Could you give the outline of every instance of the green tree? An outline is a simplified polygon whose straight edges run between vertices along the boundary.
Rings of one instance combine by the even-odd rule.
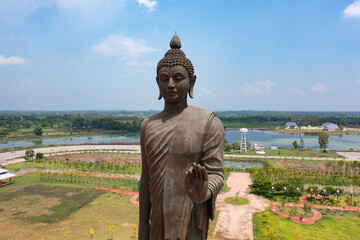
[[[240,148],[240,143],[238,141],[234,141],[232,144],[233,149],[235,150],[239,150]]]
[[[300,142],[300,149],[303,149],[305,145],[304,141],[301,137]]]
[[[25,153],[25,160],[28,161],[32,161],[33,158],[35,154],[34,150],[27,150]]]
[[[299,146],[296,140],[293,142],[292,143],[293,147],[295,148],[293,149],[298,149],[299,147]]]
[[[36,154],[36,160],[40,160],[43,159],[43,153],[39,153],[41,152],[37,153]]]
[[[319,134],[318,137],[318,141],[320,149],[323,149],[324,152],[325,150],[328,146],[329,142],[328,140],[329,136],[327,133],[323,132]]]
[[[225,152],[229,152],[232,148],[232,145],[228,144],[226,144],[225,147]]]
[[[37,126],[36,128],[35,126],[34,133],[36,136],[42,136],[43,132],[43,131],[41,127],[42,126]]]

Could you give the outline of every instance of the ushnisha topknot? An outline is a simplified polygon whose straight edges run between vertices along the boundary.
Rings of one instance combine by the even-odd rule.
[[[181,42],[179,38],[175,32],[175,34],[170,41],[170,45],[171,49],[167,51],[162,59],[158,62],[157,69],[157,74],[158,74],[161,67],[168,67],[170,68],[176,66],[182,66],[186,68],[189,74],[190,78],[190,83],[193,83],[194,79],[194,68],[191,62],[186,56],[182,50],[180,50],[181,46]]]

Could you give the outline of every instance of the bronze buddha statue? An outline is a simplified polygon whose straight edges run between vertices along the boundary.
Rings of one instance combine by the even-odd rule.
[[[177,240],[197,240],[206,239],[207,235],[209,219],[213,219],[214,215],[216,197],[223,185],[224,176],[223,171],[223,159],[224,129],[222,123],[211,111],[187,105],[187,94],[193,99],[193,88],[196,80],[193,65],[181,49],[181,43],[176,33],[169,44],[171,48],[158,63],[156,80],[160,91],[159,99],[164,98],[164,109],[159,113],[144,120],[141,127],[140,139],[141,143],[142,165],[139,199],[140,204],[139,223],[139,239],[164,240],[162,239]]]

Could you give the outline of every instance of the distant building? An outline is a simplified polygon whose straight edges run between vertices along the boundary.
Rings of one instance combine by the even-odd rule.
[[[277,146],[275,145],[271,145],[270,149],[273,150],[277,150]]]
[[[262,144],[254,144],[255,151],[263,151],[264,149],[264,145]]]
[[[293,129],[297,128],[297,124],[294,122],[287,122],[285,125],[285,129]]]
[[[335,124],[327,122],[328,123],[324,123],[322,126],[325,131],[336,131],[341,129]]]

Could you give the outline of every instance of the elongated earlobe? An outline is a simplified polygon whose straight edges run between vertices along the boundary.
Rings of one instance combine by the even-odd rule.
[[[162,96],[160,92],[159,95],[158,100],[161,100]]]
[[[196,75],[194,75],[192,79],[191,84],[189,91],[189,94],[190,98],[193,98],[193,90],[196,80]]]
[[[193,88],[192,86],[189,90],[189,94],[190,98],[193,98]]]

